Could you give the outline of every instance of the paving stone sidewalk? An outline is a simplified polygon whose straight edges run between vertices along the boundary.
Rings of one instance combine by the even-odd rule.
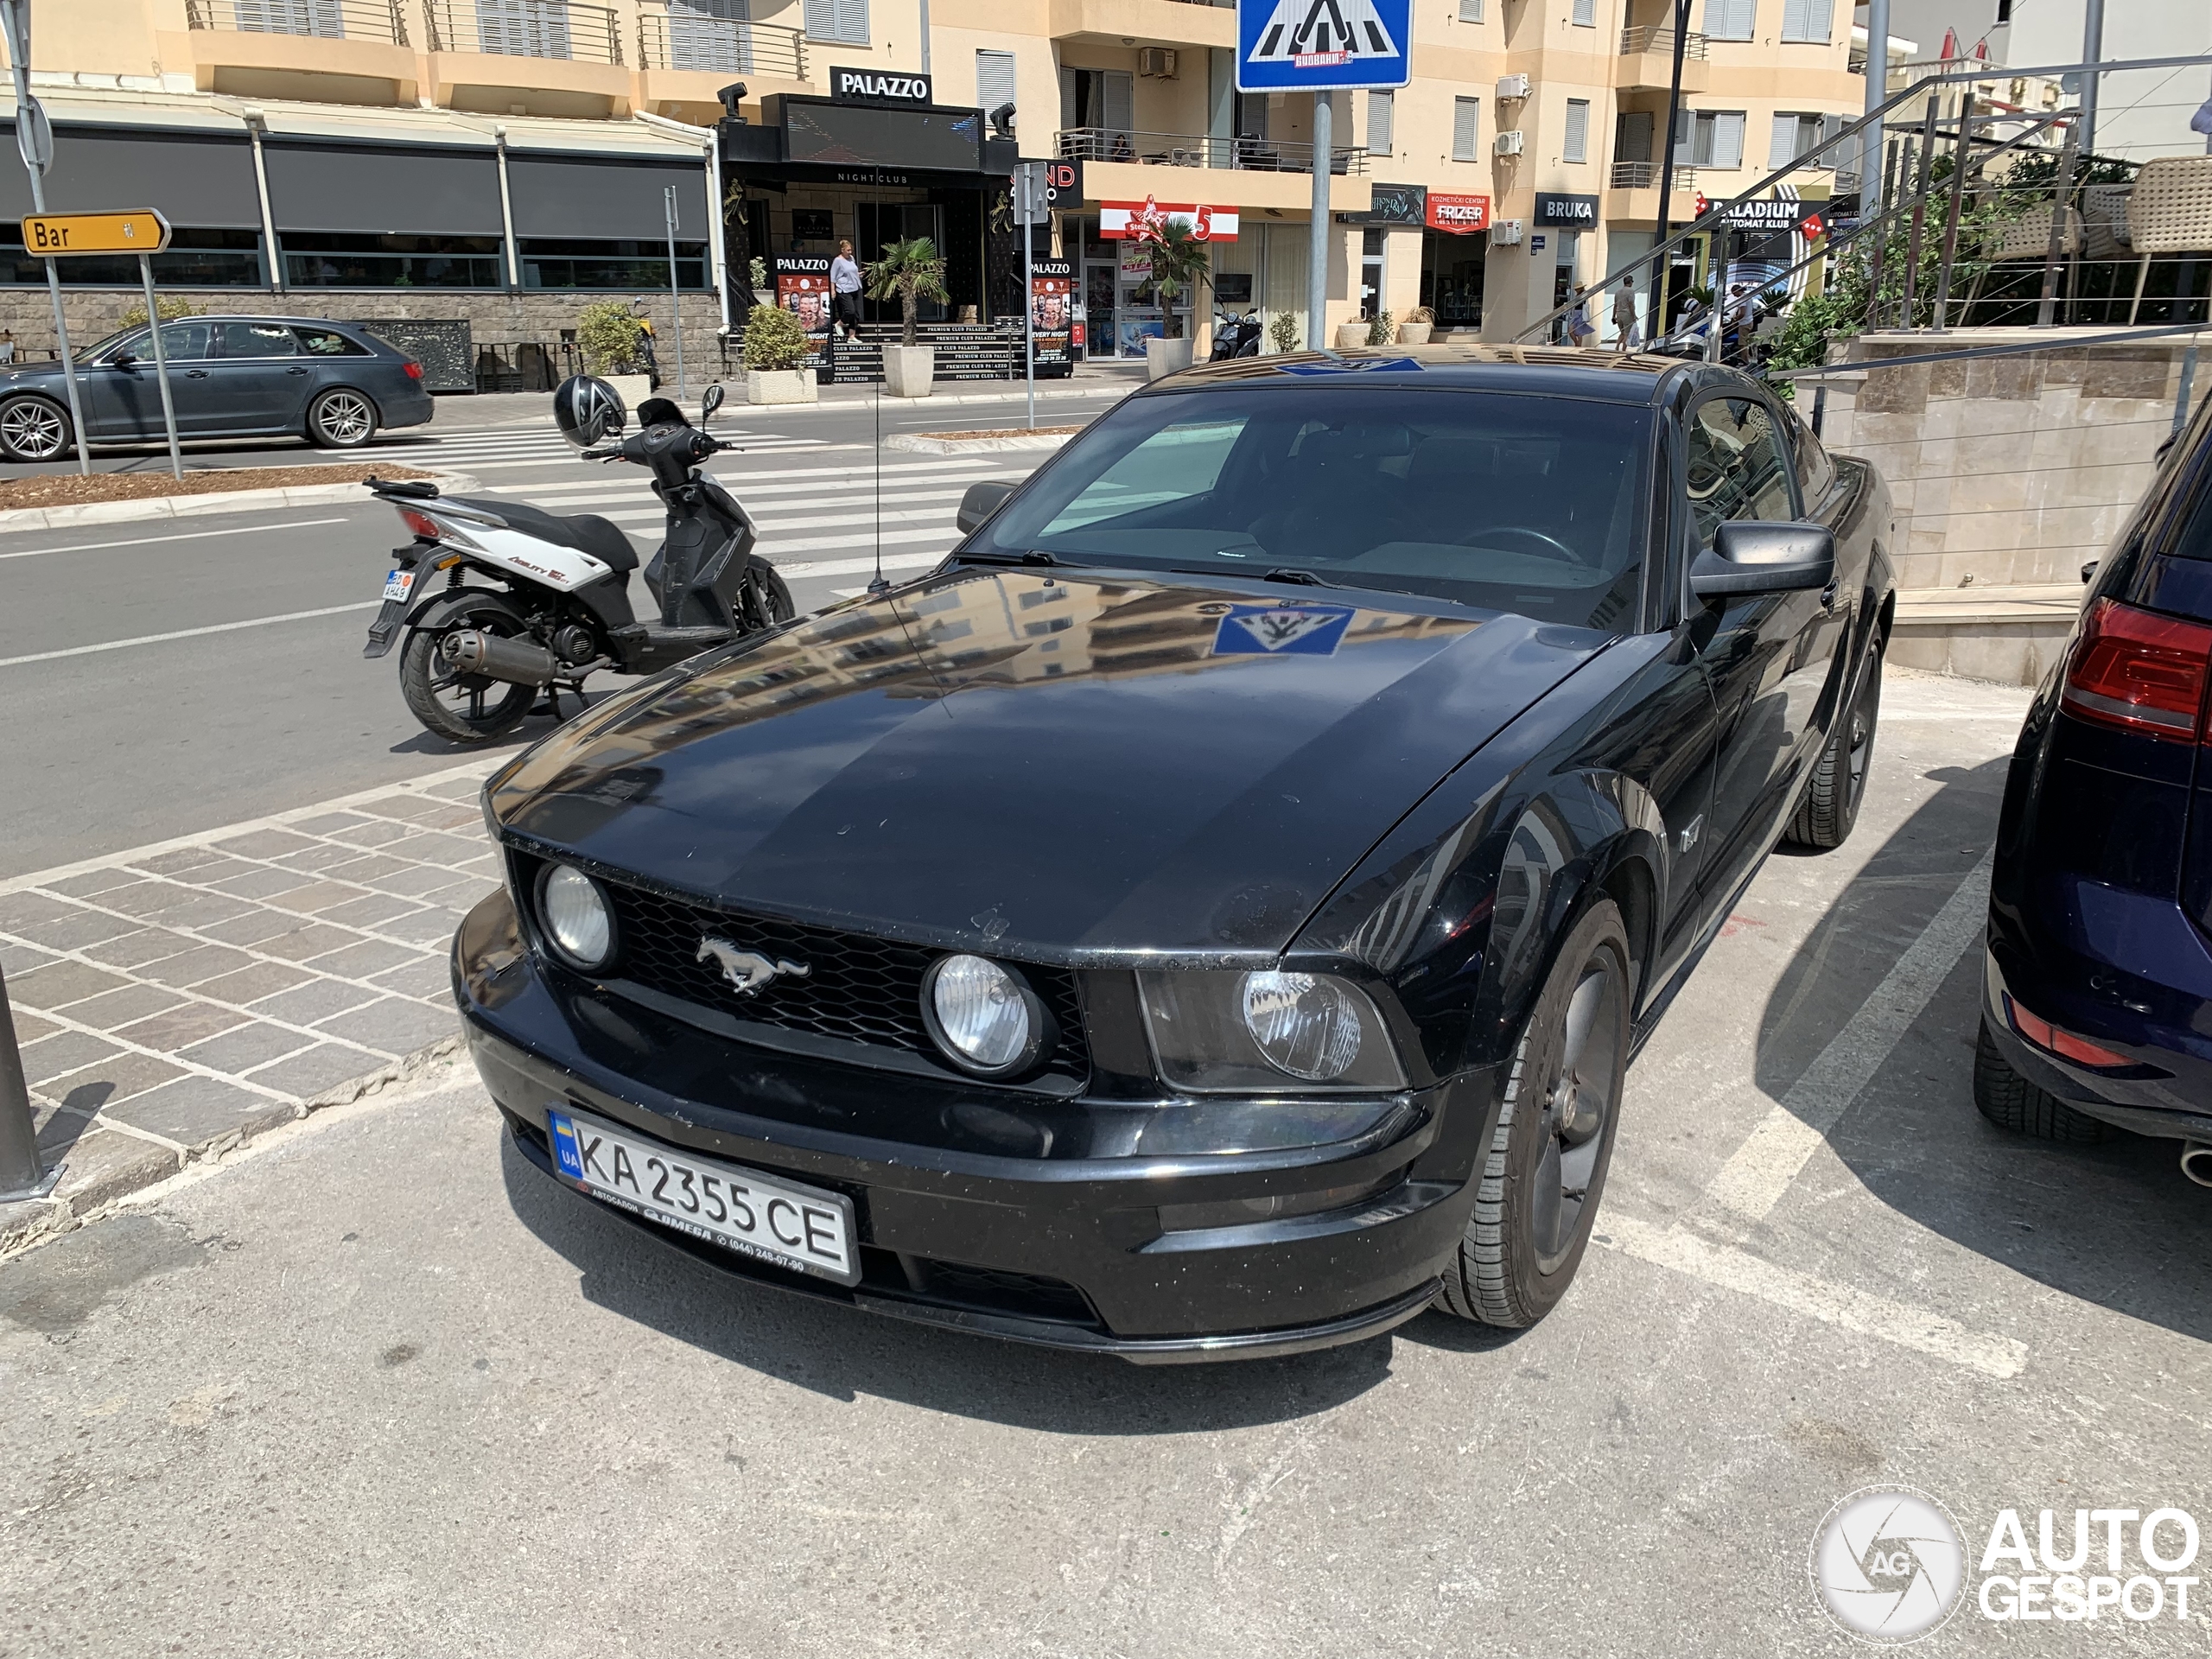
[[[493,757],[416,780],[56,870],[0,881],[0,957],[46,1160],[67,1169],[50,1198],[0,1205],[0,1250],[38,1232],[69,1227],[96,1209],[271,1128],[399,1077],[458,1037],[446,960],[461,915],[500,880],[476,800]]]

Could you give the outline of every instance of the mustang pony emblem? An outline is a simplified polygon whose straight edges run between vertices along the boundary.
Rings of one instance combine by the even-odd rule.
[[[722,975],[740,995],[753,994],[779,976],[809,976],[811,969],[807,964],[784,959],[772,959],[753,951],[744,950],[724,940],[709,937],[702,939],[694,960],[702,962],[711,960],[719,965]]]

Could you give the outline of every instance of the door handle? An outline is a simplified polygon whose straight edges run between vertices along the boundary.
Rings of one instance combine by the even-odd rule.
[[[305,366],[292,366],[286,370],[287,375],[298,376],[303,376],[308,374],[311,372]]]
[[[188,370],[186,378],[207,378],[207,372],[200,369]]]

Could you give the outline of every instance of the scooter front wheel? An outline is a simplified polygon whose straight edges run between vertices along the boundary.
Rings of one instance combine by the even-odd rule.
[[[528,636],[524,617],[499,594],[484,591],[458,594],[410,630],[400,653],[399,675],[403,694],[410,709],[428,730],[456,743],[474,745],[496,741],[521,724],[539,696],[540,688],[506,683],[482,675],[456,671],[442,657],[439,647],[447,632],[470,627],[509,639]]]

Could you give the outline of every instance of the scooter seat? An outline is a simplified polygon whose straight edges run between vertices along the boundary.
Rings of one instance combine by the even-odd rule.
[[[516,501],[456,498],[447,499],[496,513],[516,530],[550,543],[579,550],[609,566],[613,571],[627,573],[639,568],[639,554],[626,532],[607,518],[594,515],[559,516]]]

